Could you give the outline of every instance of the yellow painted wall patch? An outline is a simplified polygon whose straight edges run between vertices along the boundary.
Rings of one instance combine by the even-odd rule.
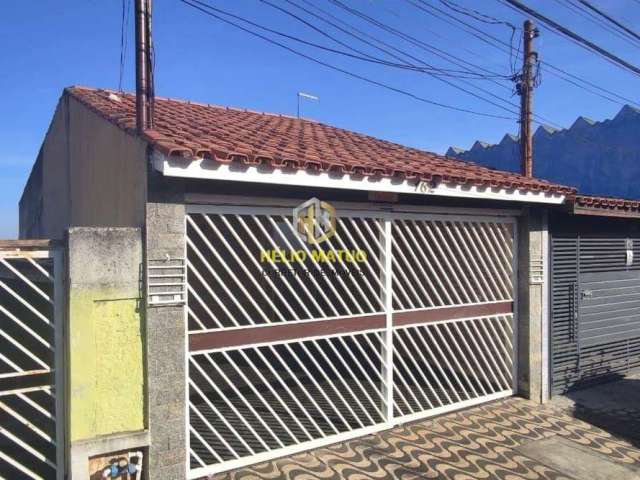
[[[71,290],[69,328],[71,334],[69,342],[70,430],[70,441],[75,441],[113,433],[144,429],[144,358],[141,316],[138,307],[138,299],[119,299],[117,291],[76,288]]]

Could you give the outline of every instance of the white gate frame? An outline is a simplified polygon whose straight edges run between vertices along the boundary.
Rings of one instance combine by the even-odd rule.
[[[441,207],[392,205],[368,204],[352,204],[344,202],[332,202],[339,210],[338,214],[354,218],[376,218],[384,220],[384,231],[388,240],[385,244],[385,271],[390,272],[385,277],[385,320],[386,370],[387,392],[387,420],[381,423],[285,447],[278,450],[276,455],[271,451],[195,469],[190,469],[189,361],[190,355],[188,343],[189,334],[187,306],[184,309],[185,339],[185,418],[187,431],[185,437],[186,465],[186,477],[191,479],[243,467],[383,431],[408,422],[416,421],[511,396],[517,392],[518,376],[518,222],[519,210],[483,210],[460,208],[451,209],[452,214],[447,214],[448,209]],[[393,219],[412,219],[454,221],[499,222],[513,225],[513,251],[511,280],[513,284],[512,340],[513,344],[512,389],[427,410],[416,414],[394,417],[393,410],[393,333],[398,327],[393,327],[392,252],[392,223]],[[189,214],[285,215],[289,215],[298,202],[279,199],[275,205],[255,206],[237,203],[237,198],[227,202],[204,204],[187,204],[184,224],[185,238],[187,234],[187,218]],[[184,257],[186,264],[188,247],[185,240]],[[358,333],[372,333],[369,329]],[[260,344],[248,344],[248,346],[260,346]],[[188,285],[187,276],[184,283]]]
[[[15,250],[0,249],[0,259],[53,259],[53,306],[54,346],[53,366],[55,399],[54,403],[55,415],[56,480],[64,480],[66,469],[66,420],[67,416],[65,398],[66,400],[66,378],[64,369],[66,365],[66,345],[64,339],[65,322],[66,288],[65,256],[63,247],[53,246],[49,248],[25,248],[21,247],[22,240],[15,240]]]

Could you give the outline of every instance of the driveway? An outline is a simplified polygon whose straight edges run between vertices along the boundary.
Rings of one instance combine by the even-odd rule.
[[[388,431],[214,476],[215,480],[284,479],[308,480],[313,479],[404,479],[449,479],[453,480],[498,479],[531,479],[616,480],[640,479],[640,442],[626,440],[609,432],[600,411],[599,427],[589,422],[588,413],[574,398],[563,398],[542,406],[517,398],[511,398],[431,419],[400,426]],[[615,408],[609,408],[609,417],[616,416]],[[610,403],[608,407],[617,407],[617,402]],[[598,414],[595,409],[592,413],[595,419]]]

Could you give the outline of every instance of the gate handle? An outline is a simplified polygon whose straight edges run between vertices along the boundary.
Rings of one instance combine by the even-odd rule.
[[[574,281],[571,285],[571,342],[576,342],[578,338],[578,302],[579,304],[578,295],[578,284]]]

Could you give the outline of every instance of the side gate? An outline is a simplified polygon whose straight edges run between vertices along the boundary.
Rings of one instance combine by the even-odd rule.
[[[62,479],[64,451],[63,420],[63,376],[56,367],[62,364],[62,335],[60,330],[64,297],[62,283],[63,273],[62,260],[63,250],[53,247],[49,241],[1,241],[0,246],[0,470],[2,478],[19,479]]]
[[[552,239],[551,272],[551,356],[550,367],[552,394],[563,394],[571,389],[584,387],[617,378],[640,367],[640,261],[640,237],[615,237],[568,235],[564,236],[558,235]]]
[[[222,206],[191,206],[186,217],[187,309],[188,341],[187,362],[189,479],[389,428],[393,425],[512,395],[515,375],[515,219],[505,216],[451,215],[336,209],[313,198],[296,209]],[[307,241],[319,223],[324,221],[331,231],[315,242]],[[318,202],[305,210],[301,218],[296,211],[313,201]]]

